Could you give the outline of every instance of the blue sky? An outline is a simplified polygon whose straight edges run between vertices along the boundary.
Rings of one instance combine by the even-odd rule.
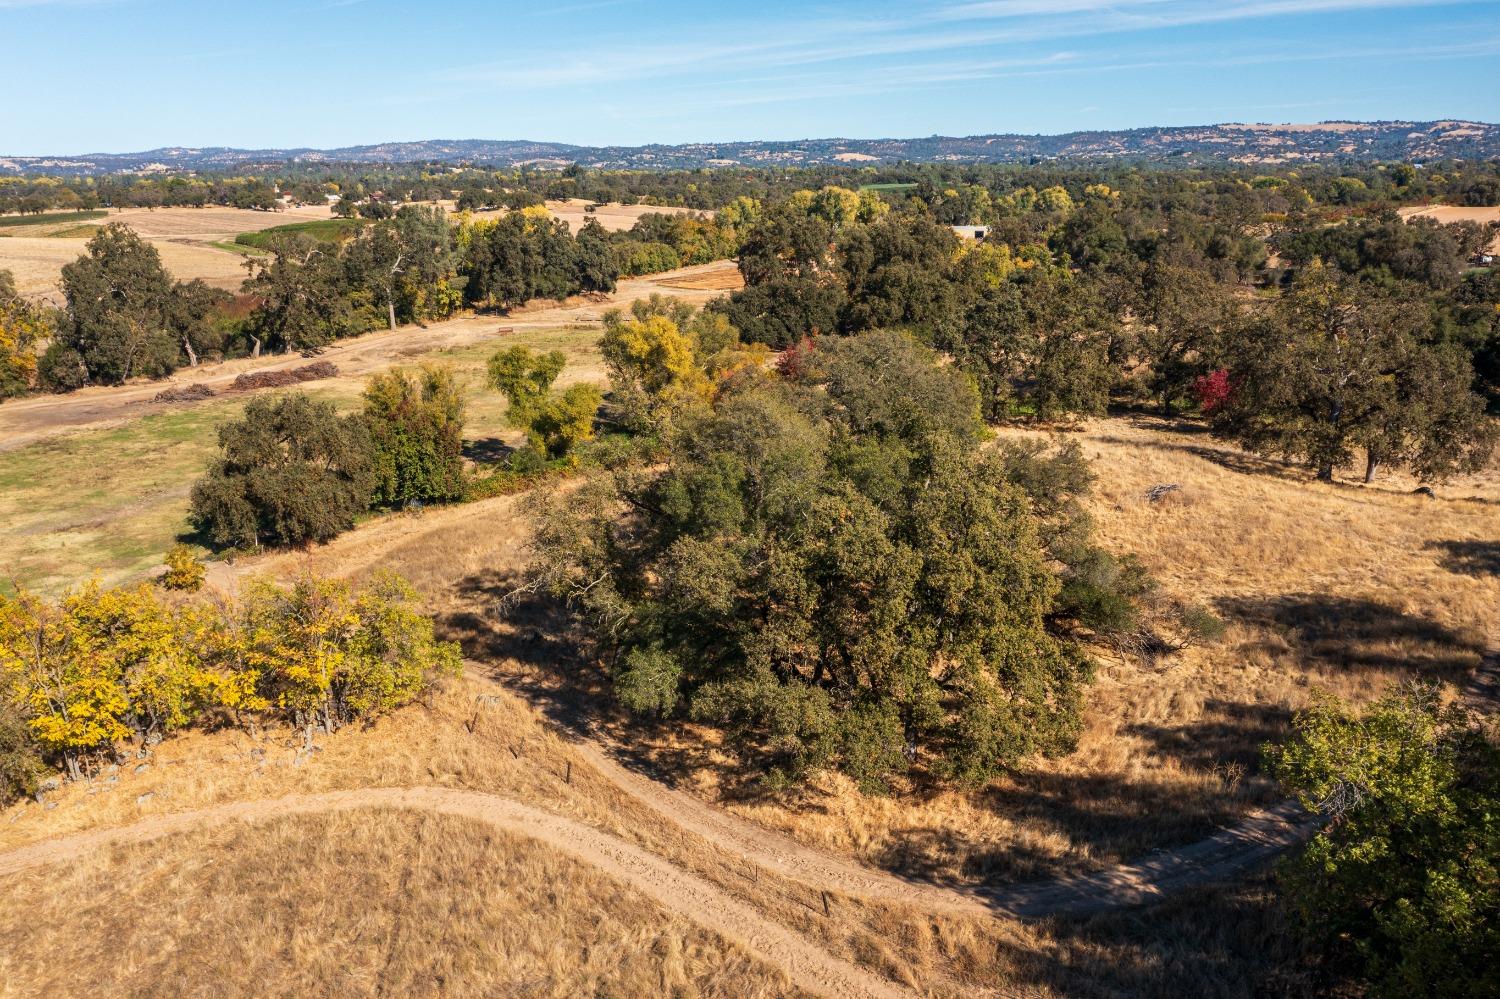
[[[563,0],[559,3],[463,0],[240,0],[0,0],[0,48],[6,55],[7,92],[0,101],[0,154],[130,151],[162,146],[319,147],[426,138],[524,138],[593,144],[1033,132],[1219,122],[1466,118],[1500,121],[1500,2],[1377,0],[1000,0],[716,3],[643,0]]]

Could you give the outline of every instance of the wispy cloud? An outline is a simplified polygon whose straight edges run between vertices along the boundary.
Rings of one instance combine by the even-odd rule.
[[[888,18],[866,17],[808,18],[737,29],[732,25],[716,24],[712,36],[677,35],[670,44],[618,46],[604,45],[569,56],[550,51],[530,56],[524,49],[511,53],[505,61],[480,63],[444,71],[440,79],[512,90],[591,86],[668,78],[721,79],[740,73],[787,71],[859,61],[886,60],[879,72],[900,70],[902,59],[940,54],[963,55],[1066,40],[1166,30],[1230,21],[1292,17],[1348,11],[1456,5],[1471,0],[1095,0],[982,0],[941,6],[915,14]],[[1325,53],[1336,58],[1338,48],[1324,48]],[[724,43],[725,38],[754,39]]]

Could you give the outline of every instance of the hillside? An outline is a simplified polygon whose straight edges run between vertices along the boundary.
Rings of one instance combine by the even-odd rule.
[[[1486,159],[1500,156],[1500,125],[1456,120],[1435,121],[1325,122],[1314,124],[1228,124],[1074,132],[1055,135],[988,134],[960,137],[857,139],[828,138],[787,141],[596,147],[521,140],[432,140],[318,149],[163,148],[140,152],[34,156],[0,156],[0,173],[72,175],[234,170],[287,163],[474,163],[499,166],[534,165],[557,168],[574,162],[595,168],[646,169],[914,162],[1012,162],[1101,159],[1185,163],[1285,163],[1331,161],[1420,160],[1444,158]]]

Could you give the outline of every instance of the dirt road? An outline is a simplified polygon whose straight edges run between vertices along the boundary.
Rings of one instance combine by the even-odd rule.
[[[949,885],[899,877],[804,845],[789,837],[722,810],[625,766],[609,745],[573,731],[573,747],[618,788],[683,829],[740,854],[748,862],[803,883],[825,887],[861,898],[915,906],[932,911],[966,915],[1006,914],[1019,918],[1084,915],[1158,900],[1185,888],[1223,882],[1260,865],[1310,834],[1314,822],[1293,802],[1255,813],[1205,840],[1096,873],[1011,886]],[[489,679],[482,666],[469,663],[470,678]]]
[[[497,328],[531,329],[597,324],[606,310],[660,293],[699,303],[718,296],[722,291],[667,286],[672,282],[735,271],[733,261],[720,261],[642,278],[621,281],[616,292],[603,301],[530,306],[507,316],[468,316],[423,327],[407,326],[337,342],[318,356],[337,365],[342,376],[364,374],[436,350],[464,345],[496,336]],[[0,404],[0,451],[12,450],[69,431],[113,425],[163,409],[166,405],[151,402],[163,388],[202,384],[221,391],[243,372],[287,369],[309,363],[301,354],[238,359],[179,371],[172,379],[84,389],[65,395],[41,395]]]
[[[580,823],[497,795],[435,787],[369,788],[237,803],[153,817],[127,826],[58,838],[0,854],[0,876],[40,866],[61,863],[110,845],[142,842],[181,832],[236,821],[258,821],[282,816],[377,807],[419,810],[478,820],[512,833],[527,836],[594,867],[645,894],[670,911],[683,914],[744,947],[756,957],[783,970],[797,987],[815,994],[842,997],[906,997],[910,992],[830,954],[706,881],[637,846]]]

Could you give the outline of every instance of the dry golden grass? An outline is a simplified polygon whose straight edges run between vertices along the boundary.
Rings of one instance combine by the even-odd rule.
[[[726,269],[706,273],[663,279],[655,282],[664,288],[682,290],[734,291],[745,287],[743,277],[737,269]]]
[[[1078,752],[972,794],[915,788],[910,795],[871,799],[832,779],[799,799],[736,798],[742,775],[706,734],[684,726],[669,732],[630,726],[603,708],[599,678],[543,608],[505,619],[493,602],[525,559],[527,495],[374,521],[322,548],[235,566],[284,576],[303,568],[358,576],[387,567],[413,578],[445,631],[551,713],[599,712],[640,756],[710,800],[802,840],[885,867],[951,880],[1014,879],[1087,868],[1197,837],[1273,793],[1254,773],[1256,752],[1319,687],[1364,700],[1413,671],[1453,681],[1474,663],[1483,634],[1500,623],[1500,581],[1495,544],[1500,535],[1500,478],[1493,469],[1420,498],[1400,478],[1368,487],[1315,485],[1300,472],[1250,458],[1195,431],[1143,417],[1090,421],[1077,435],[1101,476],[1093,506],[1105,543],[1143,556],[1170,598],[1208,604],[1231,623],[1224,642],[1151,663],[1126,657],[1105,665],[1091,695],[1087,729]],[[525,701],[466,681],[366,729],[345,730],[299,761],[289,732],[191,734],[160,746],[145,772],[124,768],[117,783],[64,788],[51,811],[29,803],[3,815],[0,844],[11,845],[218,802],[365,786],[435,785],[489,791],[541,806],[636,842],[756,906],[765,915],[898,982],[938,994],[1067,995],[1159,994],[1247,996],[1274,974],[1272,992],[1307,988],[1265,884],[1195,894],[1167,905],[1083,921],[1023,925],[1009,920],[948,916],[830,894],[827,915],[817,888],[753,869],[720,845],[686,833],[603,777]],[[1165,481],[1183,485],[1166,502],[1149,503],[1145,490]]]
[[[87,242],[86,238],[54,238],[31,236],[9,236],[0,238],[0,270],[11,270],[18,290],[22,295],[60,302],[60,284],[62,268],[84,254]],[[185,281],[200,278],[212,286],[237,290],[246,276],[241,255],[198,243],[163,240],[153,240],[165,268],[176,279]]]
[[[1421,207],[1405,208],[1398,210],[1401,217],[1408,219],[1419,216],[1431,218],[1445,224],[1468,221],[1486,225],[1492,223],[1500,223],[1500,207],[1474,207],[1439,205]],[[1500,233],[1488,244],[1490,253],[1500,253]]]
[[[588,201],[582,199],[550,200],[545,203],[547,209],[553,217],[567,223],[574,234],[590,219],[597,221],[605,230],[618,231],[631,229],[644,214],[713,214],[685,208],[644,205],[625,205],[614,203],[600,205],[592,212],[586,211]],[[495,217],[506,213],[505,208],[472,213],[476,217]],[[454,201],[439,202],[449,213],[457,210]]]
[[[1362,702],[1376,696],[1398,678],[1418,674],[1456,683],[1477,663],[1487,634],[1500,625],[1500,577],[1493,569],[1500,530],[1500,477],[1494,470],[1440,487],[1436,500],[1409,494],[1414,483],[1394,478],[1371,487],[1315,484],[1303,473],[1250,457],[1191,429],[1176,430],[1146,417],[1092,421],[1077,435],[1100,475],[1093,507],[1102,540],[1114,550],[1139,554],[1159,580],[1167,600],[1207,605],[1230,625],[1223,641],[1152,661],[1100,650],[1103,667],[1092,691],[1079,751],[1061,760],[1041,761],[976,793],[914,786],[888,798],[864,797],[836,776],[791,799],[744,796],[744,778],[710,731],[685,724],[653,729],[614,719],[615,735],[701,796],[807,843],[889,869],[956,881],[1025,879],[1096,868],[1199,838],[1276,794],[1257,772],[1260,746],[1282,734],[1291,715],[1321,689]],[[555,633],[557,622],[544,617],[506,621],[492,603],[525,560],[524,496],[487,506],[380,523],[319,550],[275,562],[276,572],[300,563],[329,572],[391,567],[413,578],[471,655],[528,677],[536,692],[575,711],[607,712],[598,678]],[[1174,482],[1183,488],[1157,504],[1145,499],[1149,487]]]
[[[389,810],[363,810],[226,825],[149,843],[115,847],[77,863],[18,874],[0,897],[0,995],[277,995],[780,996],[798,994],[781,974],[692,922],[689,914],[671,913],[619,882],[530,840],[500,833],[474,820]]]

